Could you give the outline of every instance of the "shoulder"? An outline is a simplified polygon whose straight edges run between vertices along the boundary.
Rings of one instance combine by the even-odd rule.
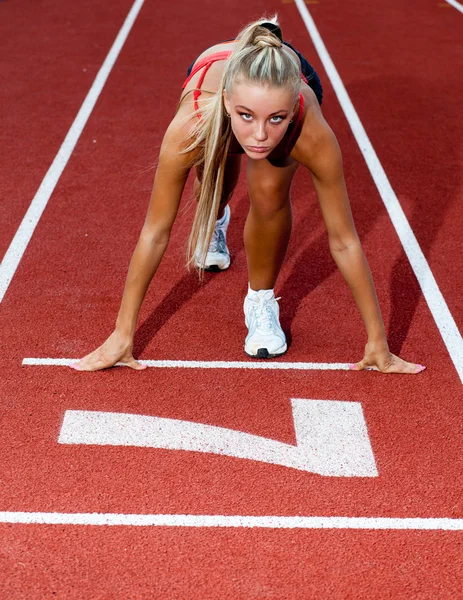
[[[298,162],[310,169],[315,176],[319,172],[333,169],[337,169],[341,161],[341,152],[336,138],[331,128],[324,118],[319,105],[313,92],[310,89],[310,94],[304,93],[304,99],[306,102],[302,128],[297,140],[291,152],[291,157]]]
[[[197,116],[180,109],[174,117],[167,128],[162,141],[159,157],[161,162],[175,165],[179,168],[190,166],[195,161],[197,150],[187,152],[186,150],[193,140],[195,127],[197,120]]]
[[[225,51],[229,51],[231,52],[235,50],[238,43],[235,39],[227,41],[220,42],[207,48],[197,57],[196,61],[207,57],[207,56],[215,54],[219,52]]]

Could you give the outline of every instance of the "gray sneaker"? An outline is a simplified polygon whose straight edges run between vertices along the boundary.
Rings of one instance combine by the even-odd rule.
[[[279,306],[272,290],[261,290],[251,296],[247,295],[244,302],[245,323],[249,330],[245,342],[244,351],[250,356],[260,358],[273,358],[282,355],[287,351],[287,347],[285,335],[279,323]]]
[[[199,257],[195,255],[195,263],[196,267],[202,269],[210,271],[219,271],[228,269],[230,265],[230,256],[226,241],[226,235],[230,220],[231,211],[228,205],[225,208],[223,219],[217,221],[208,250],[204,264],[201,264]]]

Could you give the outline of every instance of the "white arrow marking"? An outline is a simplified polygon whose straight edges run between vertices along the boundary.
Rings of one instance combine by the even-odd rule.
[[[58,442],[64,444],[120,445],[194,451],[217,454],[280,465],[326,476],[347,476],[374,477],[378,475],[360,402],[291,399],[296,438],[296,446],[239,431],[203,424],[179,420],[140,415],[92,411],[66,411]]]

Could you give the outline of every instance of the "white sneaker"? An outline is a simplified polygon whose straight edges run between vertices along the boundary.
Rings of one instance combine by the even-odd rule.
[[[250,356],[260,358],[271,358],[279,356],[285,353],[287,349],[285,334],[281,328],[279,321],[279,306],[274,294],[273,290],[262,290],[247,295],[244,302],[245,323],[248,328],[249,332],[245,340],[244,351]]]
[[[204,264],[201,263],[198,255],[195,256],[195,263],[196,267],[202,269],[210,271],[219,271],[228,269],[230,265],[230,256],[226,241],[226,235],[230,220],[231,211],[228,205],[225,208],[223,217],[217,221],[208,250]]]

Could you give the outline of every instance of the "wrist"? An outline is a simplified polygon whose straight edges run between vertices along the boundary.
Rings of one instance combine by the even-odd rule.
[[[121,337],[133,339],[135,331],[135,324],[129,322],[125,322],[119,318],[116,320],[115,331]]]
[[[383,322],[380,315],[373,323],[367,323],[366,331],[367,335],[367,339],[369,344],[380,346],[383,345],[387,346],[387,340]]]
[[[369,335],[367,342],[366,346],[367,346],[369,352],[389,352],[389,348],[387,340],[384,334],[383,336],[378,336],[370,337]]]

